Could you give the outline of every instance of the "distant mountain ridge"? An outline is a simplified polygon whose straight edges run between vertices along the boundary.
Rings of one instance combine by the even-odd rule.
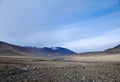
[[[105,50],[105,52],[112,53],[120,53],[120,45],[118,45],[114,47],[109,49]]]
[[[29,47],[24,47],[30,50],[30,52],[35,53],[38,55],[40,55],[36,53],[42,53],[54,55],[69,55],[74,54],[76,53],[68,49],[60,47],[52,47],[50,48],[46,47],[42,48],[32,47],[27,46]]]
[[[120,53],[120,45],[114,47],[103,51],[88,52],[82,53],[78,53],[78,54],[68,49],[61,47],[50,47],[52,48],[45,47],[41,48],[26,46],[24,47],[15,45],[0,41],[0,55],[6,55],[4,56],[9,55],[20,55],[18,56],[26,55],[41,56],[66,56],[75,54],[78,55],[90,55],[99,54],[97,55],[104,54],[113,54]]]
[[[99,51],[87,52],[75,54],[78,55],[85,55],[83,56],[92,55],[99,55],[110,54],[108,55],[113,54],[120,54],[120,45],[118,45],[112,48],[107,49],[103,51]]]
[[[0,41],[0,55],[28,55],[43,56],[62,56],[67,55],[76,54],[76,53],[68,49],[60,47],[52,47],[50,48],[46,47],[42,48],[32,47],[26,46],[24,47],[15,45]]]
[[[114,46],[114,50],[116,48],[120,48],[120,45],[119,45],[115,47]]]

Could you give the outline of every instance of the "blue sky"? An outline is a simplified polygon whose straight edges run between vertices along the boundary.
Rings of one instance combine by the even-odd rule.
[[[117,45],[120,44],[120,0],[0,0],[0,40],[3,41],[19,45],[25,46],[29,46],[44,47],[44,46],[51,47],[59,46],[68,48],[77,52],[96,51],[103,50]]]

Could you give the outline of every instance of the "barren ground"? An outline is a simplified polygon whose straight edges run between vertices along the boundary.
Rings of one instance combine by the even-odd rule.
[[[25,56],[26,57],[20,56],[16,56],[0,57],[0,82],[120,82],[120,62],[119,55],[112,55],[108,56],[102,55],[104,56],[75,56],[65,57],[65,60],[60,60],[48,58],[33,57],[29,57]]]

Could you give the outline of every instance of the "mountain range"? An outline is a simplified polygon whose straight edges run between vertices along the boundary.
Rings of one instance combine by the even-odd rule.
[[[89,52],[79,53],[75,55],[85,55],[83,56],[88,55],[105,55],[116,54],[120,54],[120,45],[118,45],[112,48],[107,49],[102,51],[97,51]]]
[[[20,56],[24,55],[28,55],[41,56],[62,56],[67,55],[76,54],[76,53],[68,49],[61,47],[53,47],[49,48],[47,47],[41,48],[26,46],[24,47],[15,45],[0,41],[0,55],[5,55],[3,56],[10,55],[20,55]]]
[[[52,47],[50,48],[46,47],[40,48],[36,47],[24,46],[25,47],[21,46],[15,45],[8,43],[0,41],[0,57],[1,55],[4,56],[14,55],[17,56],[15,55],[19,56],[17,55],[22,56],[26,55],[39,56],[50,56],[48,57],[55,56],[66,56],[75,54],[78,55],[86,55],[101,54],[111,54],[120,53],[120,45],[116,46],[112,48],[107,49],[103,51],[90,52],[80,53],[77,54],[77,53],[68,49],[61,47]]]
[[[120,45],[118,45],[114,47],[109,49],[105,50],[105,52],[110,53],[120,53]]]

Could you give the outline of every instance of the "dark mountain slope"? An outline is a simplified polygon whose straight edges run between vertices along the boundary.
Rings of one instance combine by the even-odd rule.
[[[0,55],[28,55],[43,56],[58,56],[69,55],[74,54],[76,53],[68,49],[60,47],[54,47],[50,48],[44,47],[44,48],[30,47],[24,47],[18,46],[4,42],[0,42]]]
[[[24,47],[14,45],[4,42],[0,42],[0,55],[24,55],[29,52],[29,49],[28,49]]]
[[[64,55],[67,55],[76,54],[76,53],[68,49],[60,47],[52,47],[50,48],[46,47],[42,48],[30,47],[25,47],[28,49],[33,53],[35,53],[39,55],[41,55],[38,53],[41,53],[45,55],[45,54],[48,55],[62,55],[60,56]]]
[[[116,46],[112,48],[105,50],[105,52],[110,53],[120,53],[120,45]]]
[[[120,45],[114,47],[113,48],[107,49],[103,51],[97,51],[89,52],[79,53],[76,55],[81,55],[85,56],[92,55],[105,55],[116,54],[120,54]]]

